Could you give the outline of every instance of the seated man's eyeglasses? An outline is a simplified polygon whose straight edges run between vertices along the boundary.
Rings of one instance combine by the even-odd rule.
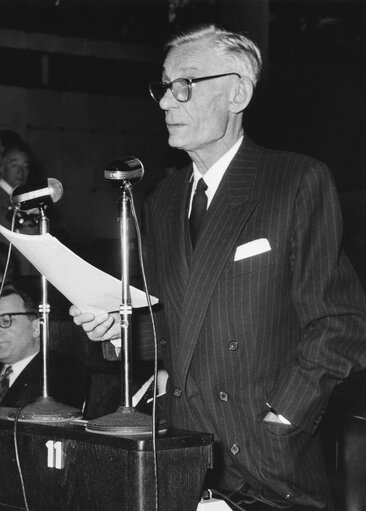
[[[234,73],[228,73],[209,76],[197,78],[178,78],[169,83],[165,82],[151,82],[149,85],[149,90],[152,97],[155,101],[159,102],[164,96],[167,90],[170,89],[175,99],[180,102],[187,102],[191,99],[192,93],[192,88],[194,84],[199,82],[218,78],[227,76],[234,75],[241,78],[240,74],[232,72]]]
[[[24,315],[30,315],[37,316],[37,313],[33,312],[12,312],[10,313],[0,314],[0,328],[7,328],[11,327],[12,323],[12,320],[13,316]]]

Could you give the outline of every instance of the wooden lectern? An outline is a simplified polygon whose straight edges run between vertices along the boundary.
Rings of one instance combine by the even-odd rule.
[[[153,450],[152,438],[147,436],[120,437],[85,432],[83,424],[73,423],[52,424],[19,422],[17,428],[18,448],[29,509],[35,511],[155,511],[155,496]],[[196,511],[205,475],[212,462],[212,435],[205,433],[170,430],[163,435],[159,435],[156,442],[158,469],[159,511]],[[0,409],[0,511],[24,510],[25,506],[16,461],[14,445],[14,422],[6,418],[10,409]]]

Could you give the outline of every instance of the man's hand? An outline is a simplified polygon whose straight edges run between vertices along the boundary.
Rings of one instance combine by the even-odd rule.
[[[74,323],[83,328],[90,340],[95,341],[102,341],[120,338],[120,331],[119,314],[117,313],[113,314],[105,313],[96,316],[92,313],[82,313],[74,304],[70,308],[69,313],[73,318]]]

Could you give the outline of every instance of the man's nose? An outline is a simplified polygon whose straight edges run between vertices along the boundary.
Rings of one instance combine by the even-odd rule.
[[[26,166],[22,165],[21,164],[18,168],[18,177],[22,178],[23,180],[26,175]]]
[[[179,103],[174,96],[172,92],[168,87],[164,95],[161,99],[159,103],[160,108],[163,110],[167,110],[175,106]]]

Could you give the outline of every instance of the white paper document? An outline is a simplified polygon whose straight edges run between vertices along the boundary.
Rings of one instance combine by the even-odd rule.
[[[103,312],[119,311],[122,293],[121,281],[89,264],[49,234],[37,235],[28,235],[15,233],[0,225],[0,233],[22,253],[52,285],[56,287],[71,303],[76,305],[83,312],[92,312],[97,314]],[[130,285],[132,307],[143,307],[147,305],[147,300],[144,292]],[[157,298],[151,297],[151,303],[154,304],[158,302]]]

